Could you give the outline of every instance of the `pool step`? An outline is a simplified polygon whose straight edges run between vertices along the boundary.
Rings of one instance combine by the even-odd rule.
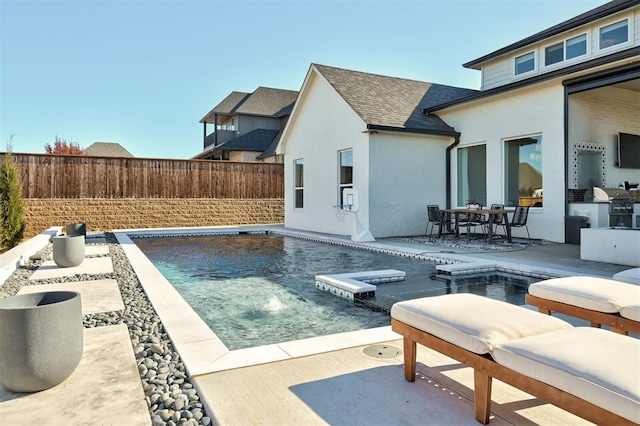
[[[365,298],[375,296],[376,284],[393,282],[404,281],[406,273],[398,270],[379,270],[375,271],[368,271],[347,273],[326,275],[316,275],[315,280],[316,288],[324,291],[328,291],[335,295],[352,300]]]
[[[488,273],[496,271],[496,263],[488,261],[476,261],[472,262],[452,264],[438,265],[435,267],[439,274],[452,275],[460,275],[473,274]]]

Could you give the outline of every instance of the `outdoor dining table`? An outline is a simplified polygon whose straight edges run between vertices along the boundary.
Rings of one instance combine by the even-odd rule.
[[[507,242],[512,243],[510,222],[508,216],[509,213],[513,213],[515,209],[501,209],[479,208],[472,209],[468,208],[453,208],[451,209],[440,209],[442,216],[442,220],[438,236],[442,236],[442,231],[447,213],[448,214],[453,214],[455,222],[455,237],[459,238],[459,224],[460,214],[469,214],[488,215],[488,222],[487,241],[489,244],[493,244],[493,225],[496,217],[502,215],[502,223],[505,228],[507,236]]]

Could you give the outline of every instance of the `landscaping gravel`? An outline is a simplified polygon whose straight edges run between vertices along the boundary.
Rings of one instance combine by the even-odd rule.
[[[212,422],[201,402],[197,391],[190,381],[183,362],[174,347],[153,307],[146,296],[125,254],[112,233],[105,233],[114,272],[94,275],[76,275],[69,277],[29,281],[28,279],[44,260],[51,259],[51,243],[40,252],[42,260],[34,260],[16,270],[0,288],[0,299],[15,295],[23,286],[104,279],[115,279],[118,283],[125,308],[124,310],[85,315],[83,321],[85,329],[123,323],[127,325],[148,407],[152,425],[156,426],[191,425],[208,425]]]

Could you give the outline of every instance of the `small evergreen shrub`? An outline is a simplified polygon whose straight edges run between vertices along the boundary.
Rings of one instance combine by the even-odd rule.
[[[7,144],[7,151],[0,167],[0,246],[6,249],[10,249],[19,244],[23,237],[25,227],[23,199],[18,169],[13,159],[10,140]]]

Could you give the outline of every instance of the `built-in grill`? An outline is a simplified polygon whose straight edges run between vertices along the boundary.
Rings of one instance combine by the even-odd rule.
[[[632,228],[632,218],[634,207],[634,199],[628,191],[618,188],[605,188],[593,187],[594,202],[609,202],[608,227],[615,227]]]

